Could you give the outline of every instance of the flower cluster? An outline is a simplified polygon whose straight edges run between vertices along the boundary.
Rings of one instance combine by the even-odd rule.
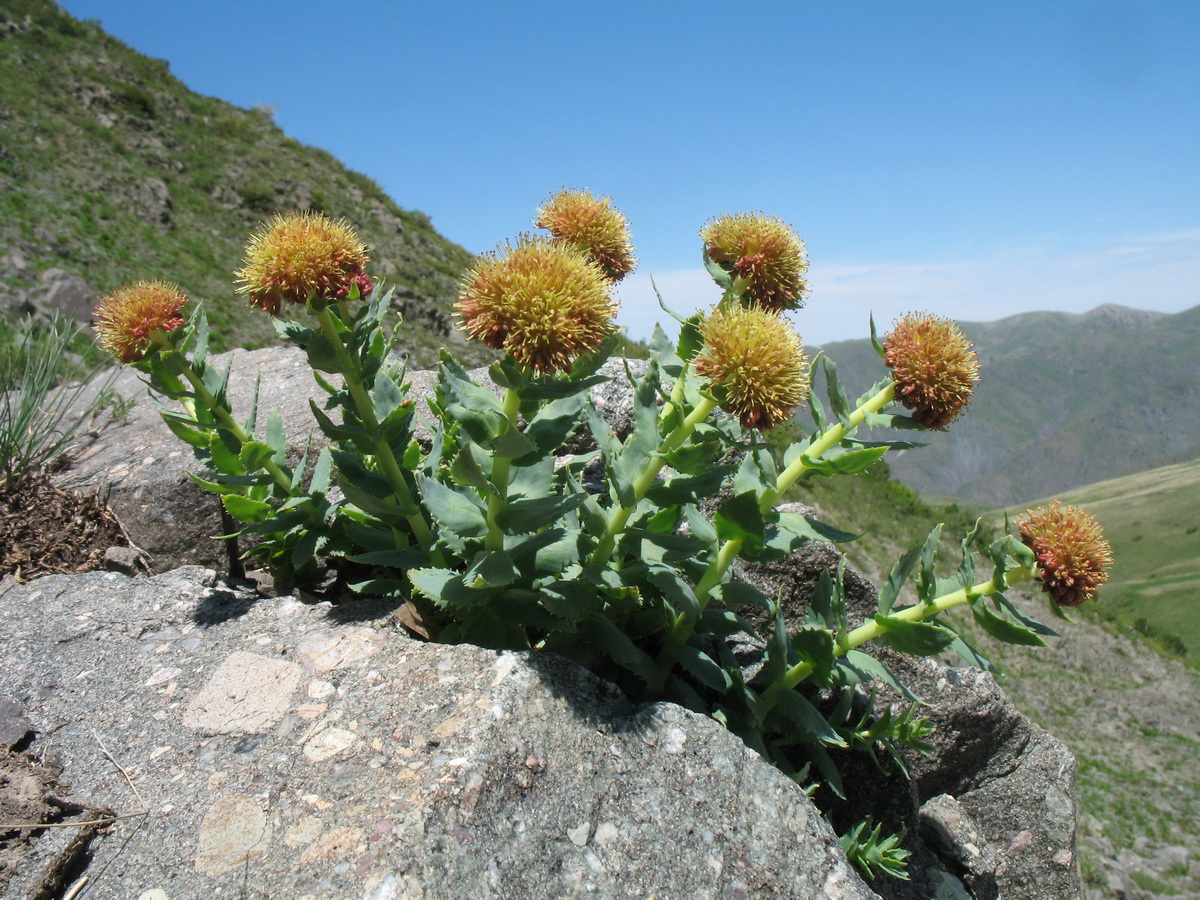
[[[749,301],[771,311],[779,312],[801,308],[808,285],[803,277],[808,265],[803,243],[790,226],[778,218],[761,214],[742,213],[718,217],[705,225],[700,234],[705,243],[708,257],[737,277],[748,282],[745,293]]]
[[[121,288],[104,298],[94,312],[95,327],[100,345],[122,363],[127,364],[138,362],[144,357],[155,331],[170,332],[181,326],[185,322],[180,310],[188,300],[178,285],[161,280],[137,281]]]
[[[620,281],[635,268],[637,260],[633,250],[628,221],[623,213],[613,207],[610,197],[595,197],[585,191],[571,191],[564,189],[547,200],[537,211],[534,224],[549,231],[555,240],[571,245],[596,262],[613,283]]]
[[[933,430],[944,428],[964,410],[979,379],[979,366],[973,346],[955,323],[924,313],[912,313],[901,318],[883,344],[886,365],[891,369],[897,399],[913,413],[913,419],[926,428]]]
[[[809,362],[799,337],[785,319],[759,308],[736,305],[715,309],[704,320],[700,328],[704,346],[695,361],[696,373],[707,380],[723,408],[737,416],[744,427],[768,430],[791,418],[808,396],[810,385]]]
[[[1027,518],[1018,523],[1021,541],[1034,552],[1038,571],[1037,575],[1045,592],[1060,606],[1076,606],[1094,598],[1098,588],[1108,581],[1108,571],[1113,561],[1111,546],[1104,538],[1101,527],[1096,519],[1077,507],[1056,501],[1048,507],[1027,511]]]
[[[252,236],[246,248],[243,268],[236,273],[239,282],[238,291],[247,297],[248,303],[273,315],[279,315],[282,300],[294,304],[306,304],[311,298],[343,299],[357,286],[360,297],[369,294],[372,289],[371,281],[363,269],[368,260],[367,249],[350,226],[342,221],[334,221],[320,213],[308,211],[275,216]]]
[[[538,237],[526,236],[494,253],[481,255],[463,282],[456,310],[466,334],[494,349],[506,349],[518,365],[545,373],[569,370],[575,359],[597,349],[611,332],[617,307],[609,297],[611,285],[601,268],[570,245]]]

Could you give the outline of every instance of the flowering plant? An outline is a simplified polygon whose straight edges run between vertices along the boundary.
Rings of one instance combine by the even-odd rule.
[[[276,318],[279,334],[305,351],[325,404],[310,405],[327,446],[293,464],[279,417],[269,413],[264,430],[254,409],[237,419],[225,393],[227,374],[208,366],[206,321],[199,311],[184,324],[176,287],[152,281],[117,291],[98,314],[101,342],[126,363],[137,366],[165,401],[166,424],[192,446],[205,471],[194,476],[258,542],[250,551],[282,578],[309,585],[333,575],[352,592],[397,597],[409,605],[409,619],[427,637],[488,647],[557,651],[619,685],[632,698],[668,699],[717,719],[802,785],[820,781],[842,793],[834,752],[882,748],[904,767],[898,745],[924,750],[931,725],[916,714],[916,700],[882,664],[858,648],[870,640],[919,656],[953,649],[984,662],[939,616],[954,606],[966,606],[985,631],[1004,642],[1041,645],[1048,628],[1022,615],[1002,594],[1011,584],[1040,579],[1055,608],[1088,600],[1105,578],[1110,555],[1096,524],[1077,508],[1033,511],[1015,536],[1007,533],[986,548],[991,576],[977,583],[973,533],[955,577],[941,580],[934,573],[940,527],[892,568],[875,614],[852,627],[846,608],[841,571],[822,575],[803,622],[787,627],[778,600],[730,576],[737,558],[753,562],[781,558],[813,540],[845,541],[853,538],[811,516],[779,508],[778,499],[801,478],[862,473],[892,450],[919,446],[905,441],[868,442],[855,436],[857,428],[944,429],[966,406],[980,374],[972,345],[953,323],[922,313],[903,317],[882,342],[871,336],[887,370],[878,383],[852,404],[839,385],[836,368],[824,357],[828,410],[811,389],[812,362],[784,312],[801,307],[807,266],[802,241],[780,220],[760,215],[720,216],[702,230],[705,265],[724,294],[713,310],[682,320],[678,341],[657,328],[651,341],[652,358],[636,377],[627,363],[634,426],[627,436],[616,435],[590,398],[615,347],[613,285],[635,265],[627,223],[607,198],[563,190],[537,212],[547,236],[523,236],[482,257],[464,277],[457,315],[471,337],[503,355],[488,371],[492,387],[476,383],[450,355],[443,354],[430,407],[431,443],[416,441],[403,366],[392,355],[390,296],[366,276],[367,251],[346,224],[307,214],[277,217],[252,238],[238,279],[248,302],[277,317],[287,308],[304,306],[307,320]],[[863,827],[846,838],[856,858],[902,874],[905,852],[894,838]],[[743,668],[726,639],[756,629],[735,611],[750,604],[764,610],[757,665]],[[778,459],[762,432],[793,418],[807,404],[815,425]],[[915,701],[905,710],[861,708],[855,688],[880,679]],[[585,426],[596,449],[570,457],[561,448]],[[915,576],[916,603],[898,606],[902,586]]]

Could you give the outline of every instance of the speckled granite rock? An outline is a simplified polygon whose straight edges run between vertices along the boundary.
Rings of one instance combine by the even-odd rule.
[[[567,896],[689,898],[875,898],[849,867],[831,830],[802,791],[716,723],[667,703],[637,708],[602,682],[556,657],[417,643],[391,627],[387,605],[306,605],[289,598],[260,600],[220,582],[209,569],[183,568],[144,579],[109,573],[49,577],[0,592],[0,653],[5,665],[2,693],[19,703],[38,733],[29,751],[58,758],[75,800],[146,815],[122,819],[91,843],[88,898],[286,897],[291,898],[555,898]],[[39,839],[9,886],[9,896],[23,896],[73,829],[60,829]]]

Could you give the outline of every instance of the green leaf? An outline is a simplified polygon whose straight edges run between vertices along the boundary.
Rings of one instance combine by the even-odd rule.
[[[409,569],[407,576],[415,589],[433,602],[438,608],[451,610],[476,609],[486,606],[495,592],[490,589],[475,589],[464,585],[461,574],[452,570],[436,568]]]
[[[641,680],[648,686],[657,683],[659,676],[659,670],[653,658],[634,644],[631,639],[603,614],[598,613],[589,616],[579,622],[578,629],[581,637],[590,642],[593,649],[612,659]]]
[[[657,390],[659,382],[657,364],[652,361],[647,374],[634,385],[633,429],[616,458],[610,462],[609,480],[616,490],[622,506],[633,506],[636,501],[632,487],[660,443],[657,399]]]
[[[469,494],[463,494],[424,475],[417,475],[416,479],[427,508],[441,530],[466,539],[484,537],[488,529],[484,508],[477,498]]]
[[[861,650],[853,649],[848,651],[844,657],[837,661],[837,668],[849,670],[861,683],[876,680],[882,681],[898,693],[915,702],[922,702],[919,697],[903,684],[885,665]]]
[[[404,404],[406,399],[405,394],[392,378],[381,368],[375,378],[371,399],[376,420],[380,422],[387,420],[390,415]]]
[[[495,445],[493,456],[500,458],[515,459],[535,451],[535,445],[519,431],[514,428],[510,428],[502,433]]]
[[[306,347],[307,358],[311,367],[320,372],[335,374],[345,374],[337,349],[327,336],[322,331],[314,331],[309,338]]]
[[[872,346],[878,355],[882,358],[886,355],[886,351],[878,339],[877,334],[876,325],[874,321],[873,313],[869,315],[870,335]]]
[[[542,406],[525,428],[525,436],[536,448],[539,453],[552,454],[562,446],[578,427],[582,417],[584,405],[584,396],[578,395],[555,400]]]
[[[418,566],[427,561],[427,555],[421,550],[416,548],[398,549],[394,548],[388,549],[367,551],[349,557],[351,561],[369,565],[386,567],[405,570]]]
[[[163,415],[162,419],[172,433],[186,443],[198,449],[207,450],[209,443],[209,435],[185,424],[179,419],[173,416]]]
[[[215,429],[209,436],[209,446],[210,462],[215,469],[223,474],[230,475],[242,475],[247,473],[237,452],[241,446],[225,429]],[[231,449],[228,444],[231,440],[235,445],[236,449]]]
[[[937,597],[937,582],[935,566],[943,526],[939,523],[931,531],[924,543],[921,554],[921,565],[917,585],[917,593],[920,600],[926,603],[932,602]]]
[[[971,612],[976,621],[989,635],[1005,643],[1028,646],[1046,646],[1046,642],[1036,633],[1028,628],[1010,621],[996,614],[988,608],[986,598],[976,597],[970,601]]]
[[[463,576],[463,583],[476,588],[505,586],[513,583],[520,575],[510,554],[501,550],[481,552]]]
[[[609,377],[602,375],[592,376],[573,380],[543,379],[532,381],[518,392],[523,401],[537,401],[561,399],[573,396],[608,381]]]
[[[867,471],[886,455],[888,447],[870,447],[846,452],[823,459],[835,474],[850,475],[857,474]]]
[[[770,612],[774,611],[774,601],[757,588],[747,583],[730,581],[720,584],[713,589],[712,594],[713,598],[725,606],[733,608],[740,606],[754,606]]]
[[[827,746],[846,748],[848,744],[833,728],[818,709],[800,693],[795,690],[779,693],[771,713],[782,717],[791,727],[785,733],[795,731],[804,736]]]
[[[893,565],[886,583],[879,594],[878,611],[884,615],[889,615],[904,585],[913,571],[922,552],[921,547],[911,549],[898,561]]]
[[[310,480],[308,490],[310,494],[322,495],[328,492],[331,483],[332,463],[332,457],[328,448],[322,448],[317,457]]]
[[[759,509],[756,492],[746,491],[724,501],[718,508],[714,517],[714,521],[720,541],[737,540],[741,542],[743,554],[750,557],[757,553],[763,546],[765,531],[765,524],[763,515]]]
[[[451,467],[450,474],[456,484],[481,488],[487,488],[491,486],[487,476],[483,471],[474,455],[475,444],[466,444],[457,455]]]
[[[713,439],[699,442],[689,442],[666,456],[667,463],[678,472],[685,475],[698,475],[710,467],[721,448],[721,442]]]
[[[561,496],[555,495],[533,499],[510,501],[496,518],[497,523],[507,534],[518,534],[533,531],[550,523],[556,522],[565,514],[581,505],[587,498],[587,494],[566,494]]]
[[[222,504],[230,515],[242,522],[251,523],[260,522],[268,518],[274,510],[270,504],[235,494],[227,494],[222,497]]]
[[[874,620],[886,630],[877,640],[901,652],[916,656],[933,656],[943,651],[957,638],[957,634],[946,627],[929,622],[912,622],[885,615],[875,615]]]
[[[830,630],[823,628],[804,627],[792,634],[790,638],[793,649],[802,660],[813,666],[813,682],[820,686],[827,685],[835,660],[835,650],[834,635]]]
[[[731,465],[711,465],[699,474],[673,477],[665,481],[657,481],[650,489],[646,495],[653,503],[661,507],[676,506],[692,503],[697,503],[718,493],[726,477],[735,469]]]
[[[718,287],[725,291],[731,290],[733,284],[731,275],[710,257],[706,246],[703,250],[703,262],[706,270],[714,280]]]
[[[664,654],[677,663],[698,682],[711,690],[723,693],[733,685],[729,673],[704,652],[690,645],[672,645],[664,649]]]
[[[257,472],[263,469],[266,463],[275,457],[277,451],[270,445],[257,441],[250,441],[243,445],[239,457],[244,470],[249,473]]]
[[[823,369],[826,379],[827,394],[832,410],[840,423],[849,431],[852,427],[850,416],[852,411],[847,397],[841,385],[837,375],[836,364],[827,356],[822,356]]]
[[[676,351],[676,355],[684,362],[689,362],[700,352],[704,344],[700,329],[704,317],[700,314],[696,314],[682,322]]]
[[[574,622],[598,612],[604,601],[594,585],[576,580],[554,580],[540,590],[543,606],[556,617],[570,622]]]

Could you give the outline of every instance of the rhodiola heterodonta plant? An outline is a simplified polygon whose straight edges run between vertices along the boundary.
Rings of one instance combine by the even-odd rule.
[[[934,574],[941,527],[894,565],[872,616],[851,626],[839,570],[820,577],[802,622],[785,627],[778,599],[730,576],[735,559],[767,563],[816,540],[844,541],[853,536],[778,503],[799,479],[859,474],[908,441],[862,441],[860,427],[940,431],[965,411],[980,374],[972,344],[954,323],[927,313],[904,315],[876,348],[883,361],[880,379],[857,401],[848,400],[828,359],[812,361],[787,314],[801,308],[808,292],[804,243],[783,220],[757,213],[719,216],[701,229],[704,264],[723,293],[713,308],[681,320],[677,341],[656,328],[647,364],[617,368],[633,400],[633,427],[625,437],[614,433],[590,397],[617,345],[613,285],[636,266],[627,220],[606,198],[564,189],[540,206],[534,224],[550,233],[521,235],[479,258],[463,280],[456,312],[463,331],[500,354],[481,385],[444,352],[427,410],[409,398],[389,293],[370,279],[368,251],[350,226],[310,212],[276,216],[250,238],[237,287],[251,305],[274,317],[280,337],[302,349],[327,399],[310,406],[322,449],[293,463],[279,415],[235,414],[225,392],[228,373],[209,364],[207,320],[198,308],[184,322],[180,289],[160,281],[133,284],[106,298],[96,316],[102,345],[146,375],[172,431],[193,448],[201,468],[194,476],[257,541],[249,551],[286,583],[328,585],[405,602],[423,634],[436,640],[561,653],[618,685],[634,700],[671,700],[715,718],[803,786],[824,784],[841,796],[838,753],[885,750],[904,768],[898,745],[924,750],[931,726],[895,675],[859,647],[871,640],[917,656],[954,650],[985,666],[985,658],[940,617],[952,607],[966,607],[984,630],[1002,641],[1039,646],[1051,629],[1021,614],[1003,595],[1014,584],[1040,581],[1054,610],[1089,600],[1105,579],[1112,557],[1096,522],[1080,509],[1058,504],[1036,511],[981,551],[991,573],[977,582],[974,533],[961,541],[963,561],[950,579]],[[844,838],[849,855],[865,868],[903,876],[906,851],[877,828],[858,827]],[[766,611],[757,664],[744,669],[726,639],[757,630],[734,611],[751,604]],[[807,408],[815,424],[779,457],[762,434]],[[914,702],[902,711],[854,702],[856,687],[882,681]],[[565,456],[562,449],[580,428],[591,432],[592,452]],[[812,366],[824,367],[828,407],[812,391]],[[432,441],[414,439],[417,417],[428,418]],[[917,600],[901,607],[900,589],[912,580]]]

